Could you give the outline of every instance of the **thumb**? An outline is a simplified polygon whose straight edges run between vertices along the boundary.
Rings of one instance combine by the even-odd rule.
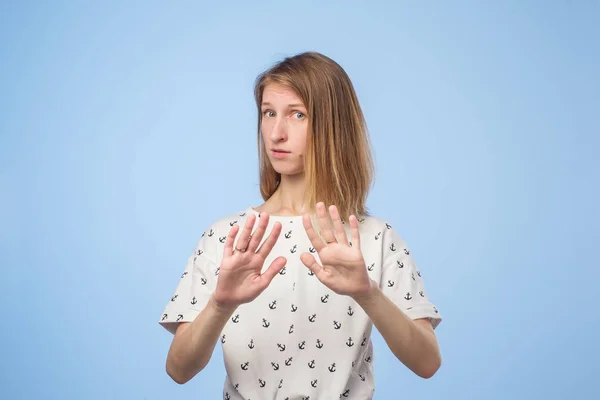
[[[321,269],[321,265],[318,263],[313,255],[305,252],[301,254],[300,258],[303,264],[308,268],[315,274],[318,275]]]

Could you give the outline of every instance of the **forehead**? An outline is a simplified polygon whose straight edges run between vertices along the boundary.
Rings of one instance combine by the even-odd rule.
[[[263,91],[262,102],[265,103],[269,103],[272,105],[281,105],[283,106],[293,104],[299,105],[303,105],[303,101],[297,94],[294,90],[287,86],[276,83],[270,83],[266,85]]]

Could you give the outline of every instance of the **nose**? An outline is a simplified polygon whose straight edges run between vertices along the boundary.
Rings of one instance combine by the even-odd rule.
[[[284,120],[278,117],[273,119],[270,135],[270,139],[274,142],[280,142],[286,140],[287,136],[287,128]]]

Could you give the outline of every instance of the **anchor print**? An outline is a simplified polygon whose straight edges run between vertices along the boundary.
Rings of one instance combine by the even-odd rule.
[[[354,312],[351,306],[350,307],[349,305],[347,314],[350,316],[354,315]]]
[[[324,295],[326,296],[321,296],[321,302],[323,303],[327,303],[329,296],[329,294]]]
[[[279,364],[274,362],[271,362],[271,364],[273,368],[275,371],[279,370]]]
[[[366,378],[362,375],[360,374],[358,374],[360,379],[362,380],[360,381],[365,381]]]
[[[419,271],[417,271],[417,275],[420,277],[422,277],[421,274],[421,272]]]
[[[348,397],[350,392],[350,389],[346,389],[340,396],[340,398],[343,397]]]
[[[409,300],[413,299],[412,298],[411,294],[409,293],[411,292],[407,292],[405,296],[404,295],[404,299]]]
[[[184,276],[188,275],[188,272],[187,271],[183,272],[183,274],[181,276],[181,278],[186,277]]]
[[[328,367],[328,370],[331,372],[335,372],[336,370],[336,365],[334,362],[332,365]]]
[[[215,276],[218,276],[220,271],[220,267],[217,267],[215,271]]]
[[[291,304],[291,312],[296,312],[298,308],[293,304]]]
[[[183,315],[182,314],[178,314],[176,321],[179,321],[183,319]]]
[[[290,251],[292,254],[296,253],[297,249],[297,245],[294,245],[290,250]]]
[[[171,302],[173,302],[177,299],[178,295],[179,294],[175,294],[171,299]]]
[[[247,345],[249,349],[253,349],[255,346],[253,340],[254,339],[250,339],[250,343]]]
[[[422,297],[426,297],[424,295],[424,292],[423,291],[419,291],[419,295]]]
[[[259,385],[261,388],[265,387],[266,383],[265,381],[259,378],[258,380],[259,384]]]
[[[405,254],[407,255],[411,254],[410,253],[409,249],[405,248],[404,251]]]
[[[280,379],[280,381],[278,387],[280,389],[282,388],[283,384],[283,379]]]
[[[165,315],[164,313],[161,320],[165,321],[163,320],[167,319],[168,316],[165,312]]]
[[[365,220],[365,218],[359,218],[361,219],[357,219],[359,223],[363,223]]]
[[[337,322],[338,321],[333,321],[334,327],[336,330],[341,328],[341,323]]]
[[[289,329],[289,334],[292,334],[293,333],[294,325],[292,324]]]
[[[228,392],[226,392],[225,395],[225,400],[230,400],[231,398]]]
[[[308,275],[311,276],[315,275],[313,271],[311,270],[309,270]]]
[[[197,301],[195,296],[194,296],[191,301],[190,303],[193,305],[197,304]]]
[[[395,282],[390,280],[387,281],[387,286],[391,288],[392,287],[394,286]]]
[[[238,323],[239,321],[239,314],[237,314],[233,317],[232,318],[232,322],[234,323]]]
[[[286,347],[284,343],[283,345],[279,343],[277,343],[277,346],[281,352],[285,351]]]
[[[303,395],[302,400],[310,400],[310,396],[304,397]]]
[[[315,367],[315,360],[313,359],[314,360],[310,360],[312,361],[308,363],[308,367],[312,369],[316,368]]]
[[[233,222],[232,220],[229,224],[231,228],[232,227],[239,221],[235,220]]]
[[[270,303],[269,304],[269,308],[272,310],[276,309],[276,300],[275,300]]]
[[[226,237],[227,236],[221,236],[223,237],[219,237],[219,242],[221,243],[225,243]]]
[[[365,358],[365,362],[370,363],[372,360],[373,359],[369,356]]]
[[[363,337],[363,339],[361,343],[361,346],[365,346],[367,341],[367,338],[365,337]]]
[[[239,383],[236,383],[234,386],[235,390],[238,391],[239,385]]]
[[[393,227],[388,223],[386,223],[386,227],[387,229],[391,229]]]
[[[404,263],[400,261],[397,261],[398,267],[399,268],[404,268]]]
[[[305,349],[305,343],[306,345],[305,341],[303,341],[298,344],[298,348],[301,350]]]
[[[371,264],[367,267],[368,271],[373,271],[375,264],[376,263],[373,263]]]
[[[210,229],[208,236],[208,237],[212,237],[214,234],[214,230],[212,229]]]
[[[311,386],[314,388],[318,387],[317,386],[317,384],[318,380],[316,379],[311,381]]]
[[[294,357],[289,357],[289,358],[285,360],[285,364],[286,366],[290,366],[292,362],[293,358]]]
[[[206,278],[201,278],[201,283],[202,285],[206,285],[207,281]]]
[[[414,282],[416,280],[415,277],[414,272],[410,274],[412,275],[411,276]]]
[[[246,214],[246,212],[243,212],[237,215],[241,216],[239,217],[244,217]]]
[[[390,247],[391,252],[392,251],[396,251],[397,250],[394,243],[392,243]]]
[[[353,342],[351,337],[350,336],[347,342],[346,340],[346,344],[349,348],[350,347],[354,346],[354,342]]]
[[[381,232],[378,232],[375,236],[375,240],[379,240],[379,239],[381,236]]]
[[[284,266],[279,272],[280,275],[285,275],[286,273],[286,266]]]
[[[248,370],[249,362],[246,362],[240,365],[242,370]]]
[[[263,327],[268,328],[270,325],[270,323],[264,318],[262,319],[263,323]]]
[[[316,251],[316,249],[315,248],[311,246],[309,249],[310,254],[311,253],[315,253]]]
[[[291,230],[289,231],[284,235],[286,239],[290,239],[292,235],[292,231]]]
[[[224,333],[221,338],[221,343],[225,343],[226,336]]]
[[[319,340],[321,339],[317,339],[316,346],[319,349],[323,348],[323,345],[321,341]]]
[[[312,314],[312,315],[308,317],[309,321],[311,322],[315,322],[316,316],[316,314]]]

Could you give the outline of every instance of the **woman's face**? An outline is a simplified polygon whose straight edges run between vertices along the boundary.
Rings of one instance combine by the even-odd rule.
[[[308,128],[308,121],[307,110],[299,96],[287,86],[271,83],[264,88],[261,109],[262,113],[261,130],[266,152],[273,167],[277,172],[283,175],[294,175],[303,172],[303,158],[305,150]]]

